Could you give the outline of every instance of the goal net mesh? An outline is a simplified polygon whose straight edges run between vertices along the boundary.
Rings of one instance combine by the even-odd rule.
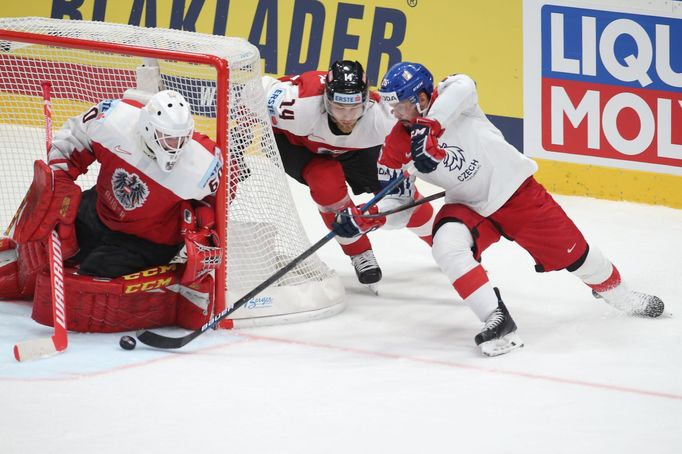
[[[41,85],[45,80],[51,84],[53,128],[58,129],[67,119],[81,114],[93,105],[105,99],[117,99],[160,89],[172,89],[181,93],[191,104],[197,130],[216,140],[216,133],[227,124],[227,160],[236,164],[237,172],[222,172],[226,187],[231,187],[231,179],[237,179],[236,194],[231,202],[216,211],[227,218],[227,254],[226,287],[232,294],[247,293],[310,246],[296,211],[270,127],[260,73],[260,57],[257,49],[245,40],[176,30],[143,28],[109,23],[32,18],[0,19],[0,30],[41,35],[43,42],[24,42],[15,36],[0,35],[0,180],[4,189],[0,192],[0,225],[5,229],[10,223],[32,180],[32,164],[35,159],[45,159],[45,123]],[[335,275],[313,254],[273,286],[300,286],[329,279]],[[227,60],[229,68],[229,98],[227,115],[220,115],[216,95],[218,72],[213,65],[192,61],[192,54],[210,55]],[[98,168],[96,162],[77,182],[86,190],[95,184]],[[74,47],[58,38],[70,38],[103,44],[98,47]],[[173,51],[187,56],[187,61],[166,55],[162,58],[151,50]]]

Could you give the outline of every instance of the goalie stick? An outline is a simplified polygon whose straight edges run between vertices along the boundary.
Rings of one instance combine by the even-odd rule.
[[[51,337],[34,339],[16,344],[13,350],[16,361],[24,361],[51,356],[65,350],[68,345],[68,338],[66,326],[66,314],[64,296],[63,262],[61,242],[57,231],[53,229],[48,239],[48,246],[50,273],[54,333]],[[50,81],[44,81],[42,85],[43,102],[45,121],[46,145],[49,161],[49,153],[52,143],[51,85]]]
[[[136,336],[139,341],[149,346],[162,349],[175,349],[180,348],[208,330],[217,326],[219,322],[223,320],[282,277],[336,236],[335,231],[331,231],[305,251],[291,261],[237,301],[231,307],[227,307],[222,311],[215,315],[205,324],[200,328],[180,337],[170,337],[148,330],[140,330],[136,332]],[[402,173],[360,208],[361,213],[366,211],[384,197],[402,182],[413,169],[411,165],[407,170]]]

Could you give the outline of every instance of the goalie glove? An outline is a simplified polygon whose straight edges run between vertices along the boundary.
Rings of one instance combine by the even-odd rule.
[[[217,242],[217,234],[214,230],[202,229],[197,232],[189,232],[184,236],[187,260],[183,274],[180,281],[181,284],[187,285],[200,280],[206,275],[217,269],[222,262],[222,250]]]
[[[215,213],[213,207],[206,201],[199,202],[198,207],[194,207],[186,200],[182,205],[181,231],[184,237],[186,257],[185,269],[179,283],[186,285],[200,280],[206,275],[217,269],[222,262],[222,249],[219,243],[219,236],[214,229],[215,221]]]
[[[424,117],[419,117],[412,126],[411,133],[411,155],[416,168],[420,172],[425,173],[429,173],[435,170],[446,154],[445,150],[439,147],[438,138],[442,135],[443,130],[439,122],[436,120]]]
[[[352,206],[337,214],[335,221],[332,224],[332,229],[339,237],[351,238],[368,232],[376,229],[382,226],[386,223],[386,217],[369,218],[357,217],[363,215],[356,206]],[[373,206],[366,212],[369,214],[378,214],[378,208]]]

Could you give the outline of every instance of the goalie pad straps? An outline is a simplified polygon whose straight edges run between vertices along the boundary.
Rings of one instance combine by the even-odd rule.
[[[19,217],[13,236],[14,241],[20,244],[24,244],[33,241],[46,239],[57,224],[72,225],[76,217],[81,196],[81,190],[66,173],[61,171],[53,172],[45,162],[38,160],[34,164],[34,177],[26,197],[26,204]]]
[[[0,237],[0,299],[18,299],[22,297],[18,284],[18,278],[17,255],[16,245],[10,238],[4,237]]]

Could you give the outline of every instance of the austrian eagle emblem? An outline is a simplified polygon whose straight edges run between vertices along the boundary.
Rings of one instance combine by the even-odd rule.
[[[128,173],[125,169],[119,168],[114,171],[112,178],[112,186],[113,192],[117,200],[126,211],[130,211],[140,207],[144,204],[149,194],[149,190],[146,184],[141,180],[139,176],[133,173]]]

